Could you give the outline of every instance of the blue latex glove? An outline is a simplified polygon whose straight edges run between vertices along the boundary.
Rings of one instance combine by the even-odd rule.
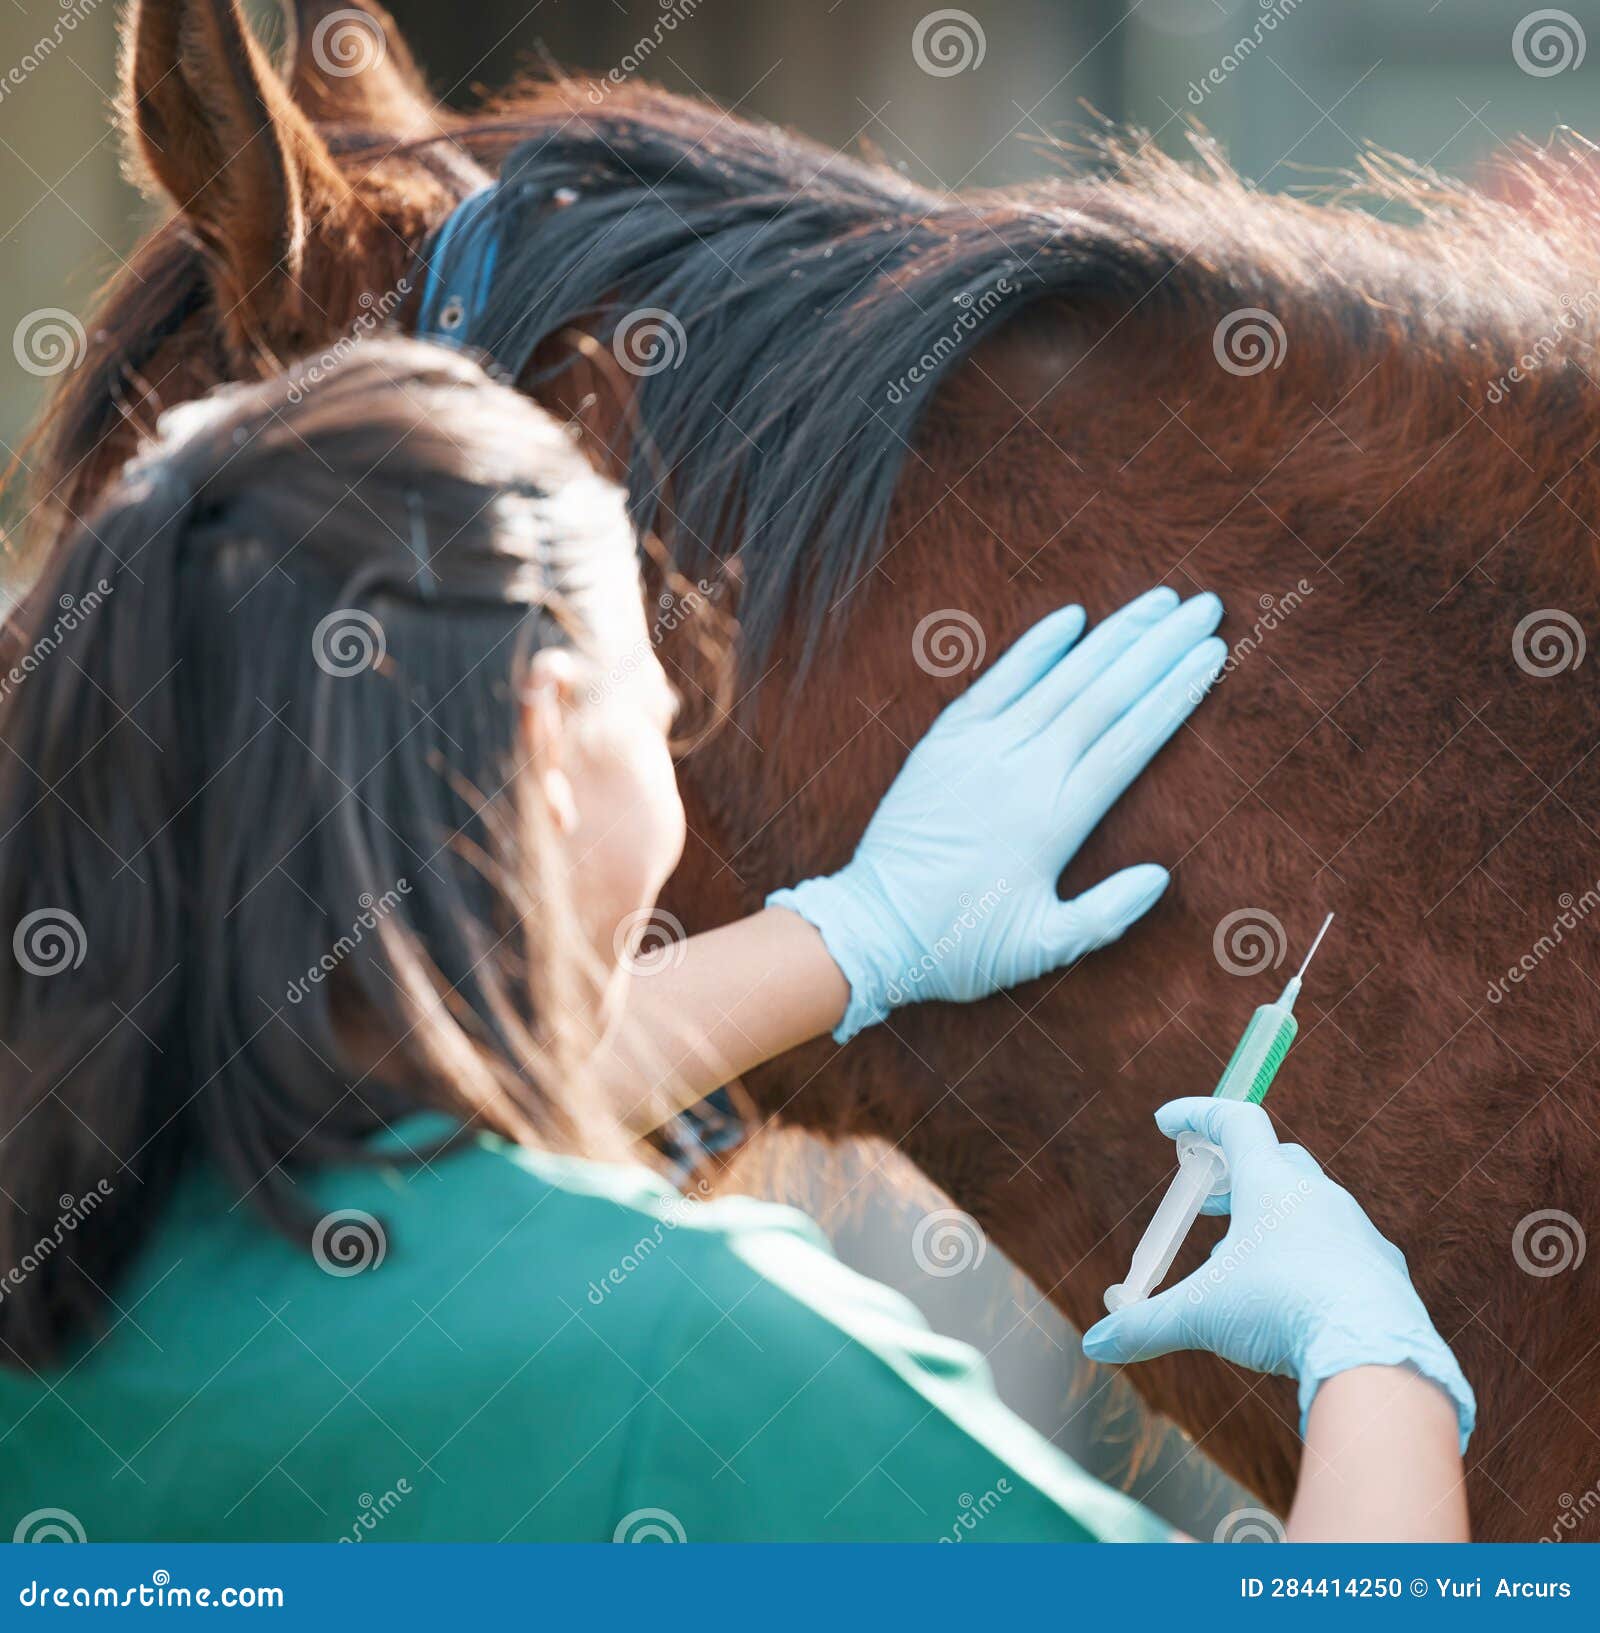
[[[1228,1161],[1230,1192],[1209,1202],[1207,1211],[1230,1213],[1230,1226],[1204,1266],[1168,1289],[1102,1319],[1083,1336],[1084,1351],[1092,1360],[1117,1363],[1145,1360],[1180,1350],[1202,1349],[1256,1371],[1298,1378],[1302,1433],[1319,1384],[1338,1373],[1365,1365],[1410,1365],[1443,1389],[1457,1407],[1463,1453],[1475,1421],[1475,1397],[1449,1347],[1436,1331],[1409,1278],[1404,1255],[1379,1233],[1350,1193],[1328,1178],[1304,1148],[1280,1143],[1265,1110],[1249,1103],[1197,1097],[1174,1100],[1156,1112],[1157,1127],[1171,1138],[1191,1130],[1221,1148]]]
[[[834,1035],[841,1043],[905,1003],[931,999],[969,1001],[1037,977],[1114,941],[1153,905],[1169,882],[1165,869],[1150,863],[1121,871],[1069,902],[1058,896],[1058,876],[1103,815],[1192,711],[1224,663],[1226,647],[1212,635],[1223,613],[1217,597],[1206,593],[1183,603],[1165,588],[1150,591],[1105,620],[1083,641],[1084,609],[1069,605],[1041,620],[939,717],[911,754],[871,821],[851,862],[839,873],[772,894],[766,904],[794,911],[816,927],[851,988],[850,1004]]]

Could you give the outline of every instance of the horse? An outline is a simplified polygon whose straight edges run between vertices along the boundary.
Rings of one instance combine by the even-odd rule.
[[[82,363],[61,382],[31,450],[36,549],[87,508],[157,407],[308,353],[331,367],[379,313],[413,325],[440,228],[497,176],[498,253],[485,309],[500,364],[577,429],[627,485],[639,527],[668,536],[679,569],[740,617],[738,705],[680,764],[692,837],[663,905],[690,932],[753,910],[770,888],[841,865],[912,742],[981,665],[1048,608],[1076,600],[1097,618],[1154,581],[1223,595],[1230,660],[1214,694],[1066,870],[1067,891],[1130,861],[1162,860],[1174,884],[1145,923],[1081,965],[971,1007],[911,1005],[842,1049],[824,1040],[751,1075],[745,1089],[768,1124],[903,1153],[1079,1327],[1119,1278],[1172,1160],[1149,1115],[1164,1098],[1210,1089],[1232,1037],[1327,911],[1338,915],[1300,1005],[1303,1029],[1272,1108],[1397,1244],[1481,1401],[1467,1473],[1478,1535],[1505,1540],[1545,1534],[1600,1468],[1597,1269],[1586,1250],[1600,1172],[1600,759],[1589,635],[1598,627],[1595,182],[1580,143],[1527,149],[1497,195],[1371,155],[1344,195],[1315,202],[1253,192],[1198,133],[1196,164],[1118,138],[1021,188],[952,196],[713,106],[624,79],[545,79],[466,115],[433,104],[392,22],[372,0],[299,0],[281,68],[253,40],[234,0],[138,0],[126,19],[123,115],[136,168],[173,210],[99,297]],[[1189,1353],[1131,1369],[1139,1393],[1273,1508],[1287,1505],[1299,1454],[1292,1385]]]

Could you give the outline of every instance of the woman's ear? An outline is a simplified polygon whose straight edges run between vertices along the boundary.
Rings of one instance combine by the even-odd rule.
[[[566,736],[577,699],[578,670],[571,653],[558,648],[539,652],[531,662],[522,694],[524,742],[532,775],[552,820],[563,835],[574,835],[580,824],[573,784],[567,768]]]
[[[312,227],[340,203],[348,190],[324,142],[291,98],[244,21],[238,0],[135,0],[124,31],[121,80],[135,166],[171,200],[208,253],[219,318],[236,352],[269,358],[318,315],[301,284],[308,238]]]

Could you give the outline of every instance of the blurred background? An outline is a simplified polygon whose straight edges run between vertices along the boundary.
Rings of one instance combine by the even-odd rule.
[[[1565,11],[1475,0],[972,0],[959,10],[900,0],[390,0],[392,9],[442,99],[464,106],[540,63],[648,78],[802,130],[834,146],[870,149],[926,184],[952,189],[1020,180],[1056,162],[1041,148],[1049,136],[1083,130],[1094,114],[1142,127],[1179,151],[1189,122],[1203,122],[1242,172],[1270,190],[1324,188],[1372,144],[1468,178],[1516,135],[1544,138],[1560,123],[1600,136],[1600,36],[1591,61],[1587,35],[1600,29],[1600,6]],[[0,0],[0,341],[0,435],[8,462],[49,381],[14,339],[46,307],[80,312],[152,218],[122,177],[113,114],[119,0]],[[911,1293],[937,1327],[968,1337],[991,1355],[1003,1394],[1072,1453],[1203,1537],[1247,1502],[1174,1435],[1149,1458],[1131,1455],[1148,1437],[1125,1387],[1078,1375],[1075,1336],[993,1252],[956,1275],[931,1275],[916,1262],[913,1241],[926,1207],[871,1181],[827,1221],[848,1259]],[[249,6],[266,38],[282,37],[273,3]]]

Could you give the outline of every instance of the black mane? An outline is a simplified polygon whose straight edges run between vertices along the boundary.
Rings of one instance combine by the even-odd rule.
[[[549,338],[576,326],[616,349],[649,337],[651,324],[669,365],[638,377],[630,495],[636,524],[663,534],[686,575],[714,577],[736,551],[743,581],[739,609],[747,657],[764,652],[781,619],[800,618],[809,655],[832,609],[881,555],[889,507],[922,414],[939,382],[982,337],[1043,296],[1137,296],[1160,284],[1179,257],[1072,209],[1073,183],[1016,194],[939,197],[884,166],[838,156],[774,128],[734,120],[704,105],[630,87],[617,109],[577,109],[507,155],[497,196],[482,225],[498,242],[491,293],[469,339],[532,388],[566,365],[534,353]]]

